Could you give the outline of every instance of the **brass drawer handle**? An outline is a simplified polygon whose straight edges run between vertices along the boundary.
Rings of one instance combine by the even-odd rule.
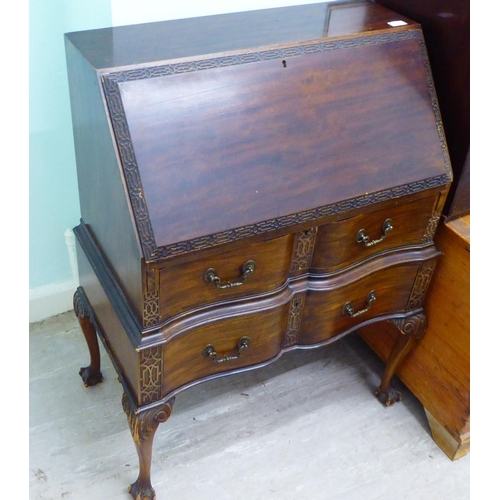
[[[357,317],[365,313],[370,309],[372,304],[376,299],[376,294],[374,290],[368,294],[366,301],[367,305],[364,309],[355,312],[351,302],[347,302],[344,306],[342,312],[344,315],[348,315],[352,318]]]
[[[255,271],[256,265],[253,260],[249,260],[243,265],[242,270],[242,276],[240,280],[236,281],[229,281],[225,284],[221,284],[221,280],[214,268],[210,268],[205,271],[204,276],[204,281],[207,283],[213,283],[217,288],[222,289],[227,289],[243,285],[246,279]]]
[[[392,220],[389,218],[384,221],[382,228],[383,235],[378,239],[374,240],[370,240],[370,238],[366,234],[365,229],[361,229],[358,233],[356,237],[356,243],[363,243],[365,247],[370,247],[375,245],[383,241],[386,237],[387,233],[393,229]]]
[[[215,348],[212,344],[207,345],[202,352],[203,357],[210,357],[214,362],[218,363],[222,363],[227,362],[238,359],[242,354],[244,350],[249,348],[250,341],[249,337],[243,336],[238,342],[237,349],[238,349],[236,354],[232,356],[225,354],[220,357]]]

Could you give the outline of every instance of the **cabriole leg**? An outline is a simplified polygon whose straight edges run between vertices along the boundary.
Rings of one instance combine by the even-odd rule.
[[[152,449],[154,436],[159,424],[167,421],[171,414],[175,398],[169,399],[165,405],[138,412],[125,393],[122,399],[123,408],[127,416],[130,429],[137,451],[139,459],[139,474],[137,480],[130,486],[128,491],[134,500],[155,500],[156,496],[150,480],[150,474],[152,454]]]
[[[382,378],[381,384],[375,393],[381,402],[388,406],[402,399],[402,394],[394,389],[391,384],[392,379],[398,367],[403,360],[412,350],[424,334],[427,327],[427,320],[425,314],[421,312],[406,318],[389,320],[396,325],[400,332],[397,340],[388,359]]]
[[[89,313],[86,308],[84,300],[80,288],[78,288],[74,294],[73,303],[74,311],[77,317],[89,349],[90,357],[90,365],[86,367],[82,367],[79,373],[86,387],[95,385],[103,381],[103,377],[100,368],[100,354],[96,330],[90,319]]]

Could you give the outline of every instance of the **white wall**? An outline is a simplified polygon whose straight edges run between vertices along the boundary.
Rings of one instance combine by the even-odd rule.
[[[313,3],[318,0],[221,0],[217,1],[195,0],[77,0],[30,0],[30,132],[29,255],[30,323],[71,309],[73,292],[76,284],[71,259],[73,249],[66,245],[65,233],[67,229],[76,226],[80,218],[67,79],[63,37],[64,32],[174,19]]]
[[[68,85],[63,34],[70,31],[98,28],[111,25],[111,8],[108,0],[31,0],[29,8],[29,318],[31,323],[72,308],[72,298],[76,285],[73,267],[65,232],[79,223],[80,215]],[[19,102],[26,102],[26,95],[22,95]],[[17,82],[18,78],[11,78],[11,82]],[[11,46],[14,39],[9,34]],[[11,54],[17,52],[11,48]]]
[[[112,16],[113,25],[115,26],[184,18],[205,16],[225,13],[247,11],[286,6],[316,3],[322,0],[218,0],[209,2],[205,0],[164,1],[156,0],[143,0],[139,2],[135,0],[111,0]]]

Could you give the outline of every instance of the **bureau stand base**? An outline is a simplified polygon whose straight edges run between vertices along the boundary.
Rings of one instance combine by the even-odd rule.
[[[124,383],[124,393],[122,399],[122,405],[127,418],[132,437],[136,448],[139,460],[139,473],[136,481],[130,485],[128,491],[134,500],[156,500],[156,495],[151,483],[151,469],[153,442],[156,431],[160,423],[166,422],[170,418],[175,401],[175,397],[144,407],[138,407]],[[427,320],[424,311],[420,308],[409,313],[406,317],[386,320],[398,329],[399,334],[388,360],[381,378],[381,384],[374,393],[384,405],[389,406],[401,400],[401,393],[392,387],[391,381],[401,363],[417,344],[424,334],[427,326]],[[102,335],[93,313],[91,305],[87,302],[84,291],[79,286],[74,295],[74,310],[87,343],[90,355],[90,365],[81,369],[80,374],[86,387],[96,385],[104,380],[100,370],[100,355],[97,334]],[[119,377],[120,382],[125,382]]]
[[[130,429],[137,451],[139,458],[139,474],[137,480],[129,487],[128,491],[134,500],[155,500],[156,496],[155,492],[151,484],[150,475],[153,441],[155,433],[160,423],[166,422],[171,415],[175,397],[160,406],[138,412],[128,395],[124,394],[122,400],[122,405],[127,417]]]
[[[100,369],[100,354],[96,330],[94,325],[91,320],[89,311],[87,310],[79,289],[77,289],[73,298],[73,307],[88,346],[90,355],[90,366],[80,368],[79,374],[84,382],[85,387],[96,385],[104,380]]]
[[[385,369],[382,376],[381,384],[374,393],[382,403],[389,406],[396,402],[401,401],[402,397],[401,393],[392,387],[391,381],[397,369],[402,361],[412,350],[423,336],[427,327],[427,320],[424,312],[420,312],[405,318],[388,320],[398,328],[400,333],[388,359]]]

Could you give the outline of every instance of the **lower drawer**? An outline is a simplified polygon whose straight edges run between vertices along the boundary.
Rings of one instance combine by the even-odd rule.
[[[280,353],[284,334],[287,326],[289,306],[288,302],[273,308],[245,314],[234,315],[202,324],[177,335],[165,344],[163,351],[163,394],[170,393],[176,389],[191,382],[223,372],[239,369],[262,363],[271,359]]]
[[[416,263],[398,265],[379,270],[358,279],[351,279],[342,276],[319,282],[315,287],[313,283],[307,293],[298,340],[298,344],[305,345],[320,343],[377,316],[405,311],[415,280],[420,264]]]

